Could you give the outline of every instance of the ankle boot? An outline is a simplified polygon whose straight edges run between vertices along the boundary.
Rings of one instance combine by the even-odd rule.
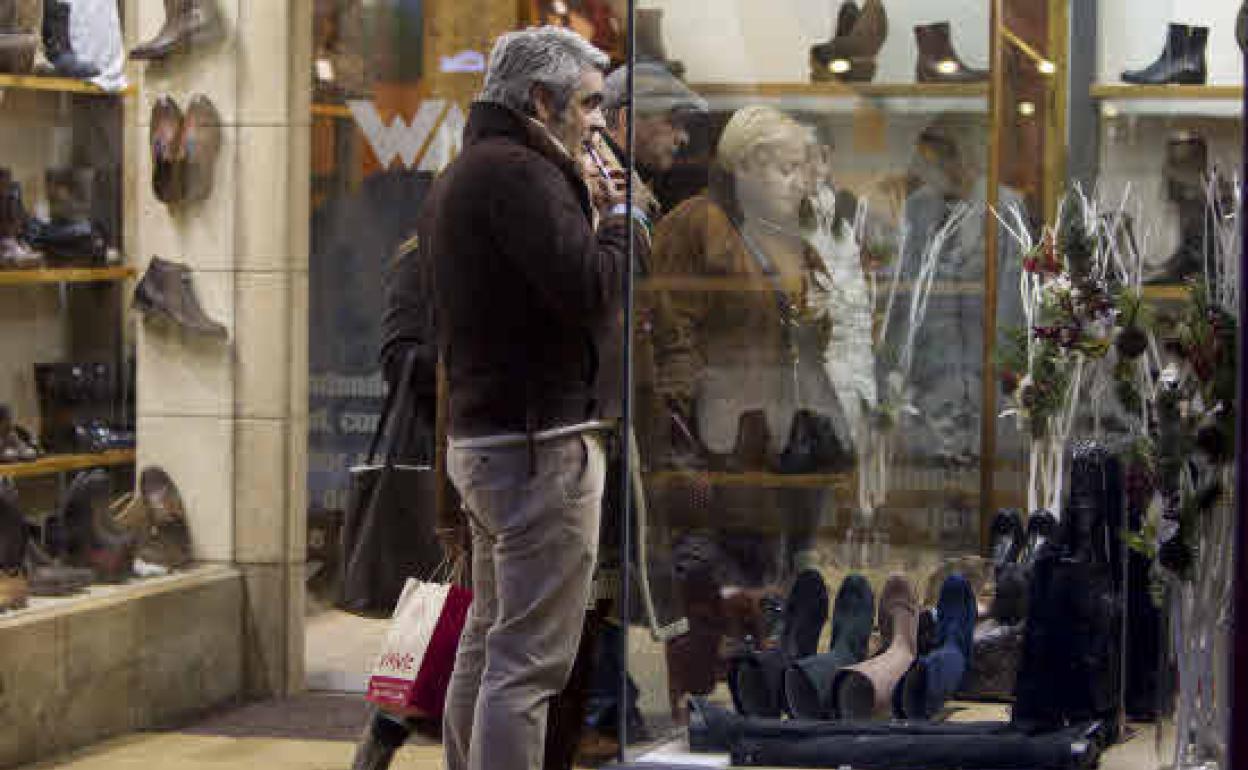
[[[61,265],[86,265],[103,263],[107,257],[107,244],[103,234],[92,219],[95,177],[95,170],[88,167],[48,169],[45,175],[51,214],[51,220],[37,229],[32,243],[46,253],[49,263]]]
[[[109,497],[110,480],[107,471],[99,469],[80,474],[70,485],[58,515],[66,534],[66,555],[71,565],[92,570],[96,582],[113,583],[123,582],[132,576],[134,541],[130,535],[117,527],[110,514]]]
[[[866,0],[860,10],[853,0],[846,0],[839,11],[835,35],[831,41],[810,48],[810,63],[813,81],[836,80],[846,82],[868,82],[873,79],[876,72],[876,58],[883,45],[888,33],[888,16],[882,0]]]
[[[792,717],[808,719],[830,719],[835,711],[831,687],[834,676],[839,670],[862,662],[867,657],[875,605],[873,593],[869,581],[859,575],[850,575],[842,584],[836,596],[833,609],[831,643],[828,653],[803,658],[790,665],[785,673],[784,684],[787,704]]]
[[[175,484],[165,470],[156,466],[150,466],[141,471],[138,491],[115,518],[117,526],[128,533],[137,544],[134,557],[150,567],[171,571],[186,567],[192,561],[193,551],[190,530],[181,496]]]
[[[38,23],[32,26],[24,14],[25,4],[29,4],[31,0],[0,0],[0,72],[15,74],[28,74],[33,68],[38,41]]]
[[[914,661],[894,691],[893,710],[896,718],[914,720],[929,720],[942,708],[944,704],[961,686],[969,666],[973,650],[972,644],[976,620],[976,598],[969,583],[959,574],[947,579],[942,587],[937,610],[936,649]]]
[[[8,169],[0,169],[0,269],[27,269],[39,266],[42,262],[42,254],[30,246],[24,239],[25,219],[20,197],[20,189]]]
[[[81,59],[75,54],[70,41],[70,24],[71,6],[63,0],[44,0],[43,37],[44,53],[57,74],[64,77],[83,79],[89,79],[99,75],[99,69],[91,63]]]
[[[212,45],[224,37],[225,29],[215,0],[165,0],[166,19],[161,29],[154,38],[134,48],[130,54],[131,59],[150,60],[162,59],[171,54],[187,51],[193,48]]]
[[[1195,131],[1182,130],[1174,132],[1167,137],[1162,173],[1166,184],[1168,198],[1176,203],[1193,202],[1204,203],[1206,186],[1210,172],[1210,163],[1208,142],[1205,136]]]
[[[1012,700],[1015,692],[1023,642],[1024,623],[1005,624],[994,618],[980,622],[975,629],[972,645],[972,652],[963,685],[958,691],[970,700],[1005,701]]]
[[[148,268],[136,287],[132,306],[146,317],[163,317],[187,331],[207,336],[222,337],[228,335],[225,326],[211,319],[203,309],[195,290],[191,271],[184,265],[153,257]]]
[[[24,561],[25,552],[29,536],[25,519],[17,504],[17,492],[8,479],[0,479],[0,613],[25,607],[29,590]]]
[[[744,412],[739,416],[737,437],[732,453],[728,458],[728,470],[734,472],[762,471],[768,467],[768,460],[770,440],[770,432],[764,411],[758,409]]]
[[[1170,23],[1165,46],[1157,59],[1150,65],[1141,69],[1124,71],[1121,79],[1129,84],[1150,85],[1180,84],[1185,85],[1204,85],[1207,79],[1206,49],[1208,40],[1209,28]]]
[[[683,78],[685,70],[683,63],[669,59],[662,34],[662,23],[663,13],[662,9],[638,9],[635,16],[637,61],[657,62],[662,65],[677,78]]]
[[[832,685],[838,718],[845,720],[865,720],[890,711],[893,690],[916,658],[918,601],[911,583],[903,575],[893,575],[886,583],[881,596],[879,615],[880,632],[886,648],[884,652],[865,662],[842,670],[835,677]]]
[[[940,22],[935,24],[915,26],[914,30],[918,47],[916,63],[916,80],[920,83],[961,83],[984,82],[989,78],[987,70],[972,68],[964,64],[953,47],[951,40],[951,31],[949,22]]]

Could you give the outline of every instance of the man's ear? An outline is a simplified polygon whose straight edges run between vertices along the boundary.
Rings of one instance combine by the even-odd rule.
[[[529,100],[533,112],[532,116],[544,123],[551,123],[555,115],[552,94],[547,87],[539,83],[531,85]]]

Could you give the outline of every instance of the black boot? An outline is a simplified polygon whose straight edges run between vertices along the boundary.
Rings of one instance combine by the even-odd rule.
[[[99,469],[80,474],[70,485],[57,515],[64,530],[66,557],[71,566],[92,570],[97,582],[114,583],[123,582],[131,576],[134,539],[114,524],[109,507],[110,480],[107,471]]]
[[[1021,553],[1024,542],[1024,537],[1021,512],[1016,509],[1000,509],[994,518],[991,529],[991,559],[998,572],[1004,565],[1016,563]]]
[[[963,63],[952,44],[950,24],[946,21],[933,24],[916,26],[914,30],[918,47],[916,62],[916,80],[920,83],[962,83],[985,82],[988,78],[987,70],[970,67]]]
[[[1143,69],[1123,71],[1122,80],[1130,84],[1145,85],[1164,85],[1168,84],[1203,85],[1207,79],[1206,51],[1209,28],[1170,23],[1165,47],[1155,62]]]
[[[99,70],[91,63],[78,58],[73,50],[70,40],[70,22],[71,6],[61,0],[44,0],[43,38],[45,54],[58,75],[71,78],[87,79],[99,76]]]
[[[49,263],[61,265],[102,265],[107,259],[107,242],[102,232],[92,219],[95,177],[95,170],[88,167],[71,168],[50,169],[45,173],[51,216],[50,221],[35,226],[31,242],[46,254]]]

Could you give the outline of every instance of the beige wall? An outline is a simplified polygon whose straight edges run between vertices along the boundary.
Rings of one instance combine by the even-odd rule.
[[[246,691],[253,696],[287,692],[303,687],[302,631],[305,518],[307,301],[311,12],[308,0],[217,0],[227,21],[228,36],[220,46],[134,69],[139,92],[127,113],[128,188],[127,231],[140,270],[153,254],[190,265],[206,311],[229,328],[228,342],[208,341],[141,325],[138,331],[139,465],[160,464],[170,472],[184,494],[199,560],[236,564],[244,576],[244,654]],[[212,98],[222,118],[223,143],[210,200],[171,208],[156,200],[151,190],[147,138],[151,103],[166,93],[185,106],[196,92]],[[128,2],[127,36],[132,42],[153,36],[164,19],[164,0]]]

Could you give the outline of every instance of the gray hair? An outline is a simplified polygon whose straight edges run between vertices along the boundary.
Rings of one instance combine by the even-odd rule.
[[[572,30],[554,26],[543,26],[504,34],[496,41],[490,56],[484,86],[479,97],[481,101],[498,103],[526,114],[532,114],[531,92],[534,85],[542,85],[552,93],[557,111],[562,111],[571,99],[585,71],[592,68],[605,71],[609,65],[609,57]]]

